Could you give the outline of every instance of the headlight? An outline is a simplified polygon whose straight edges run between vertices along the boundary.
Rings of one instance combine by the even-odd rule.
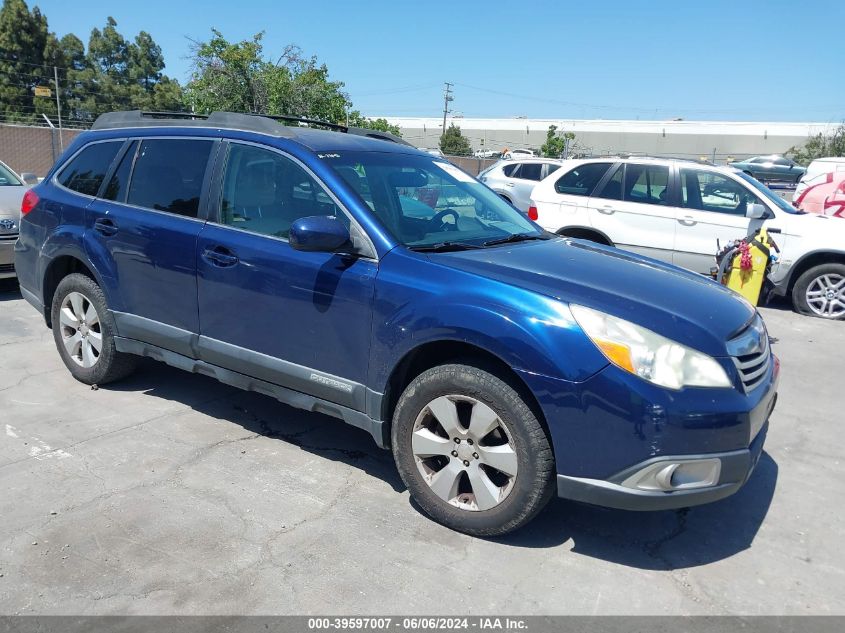
[[[709,387],[732,387],[732,383],[721,365],[712,357],[659,335],[647,329],[624,320],[583,306],[570,305],[571,312],[580,326],[591,340],[613,364],[657,385],[672,389],[679,389],[686,386]]]

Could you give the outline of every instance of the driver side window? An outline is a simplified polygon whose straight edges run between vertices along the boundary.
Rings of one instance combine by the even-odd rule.
[[[309,216],[335,216],[348,224],[346,216],[334,203],[319,183],[302,167],[290,159],[275,152],[249,145],[234,144],[230,145],[223,178],[222,197],[220,205],[220,222],[232,227],[266,235],[287,239],[292,223],[298,219]]]
[[[727,177],[717,173],[703,170],[682,168],[680,172],[681,176],[681,207],[740,216],[745,216],[748,205],[754,203],[764,204],[761,199],[741,184]]]

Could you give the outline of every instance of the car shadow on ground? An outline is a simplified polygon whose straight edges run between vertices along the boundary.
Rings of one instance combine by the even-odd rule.
[[[673,570],[708,564],[734,555],[750,547],[767,513],[776,487],[778,468],[774,460],[764,452],[751,478],[737,494],[718,502],[689,509],[655,512],[633,512],[609,509],[556,499],[534,520],[516,533],[489,540],[510,547],[533,548],[556,548],[571,541],[572,553],[647,570]],[[318,456],[347,464],[387,483],[399,493],[406,489],[397,472],[390,452],[378,448],[368,433],[326,415],[298,410],[278,402],[270,397],[225,386],[211,378],[187,373],[145,358],[138,371],[127,380],[100,388],[117,391],[134,392],[183,403],[208,416],[236,424],[251,432],[289,443]],[[422,513],[418,505],[411,499],[410,505]]]
[[[516,547],[537,548],[552,547],[571,540],[573,553],[647,570],[671,570],[705,565],[734,555],[750,547],[767,513],[773,497],[778,476],[778,466],[768,453],[764,452],[747,484],[731,497],[710,504],[671,511],[637,512],[609,509],[563,500],[554,500],[543,513],[521,531],[495,540]]]
[[[16,279],[12,278],[13,279],[4,279],[0,280],[0,302],[21,299],[21,293]]]
[[[117,391],[136,392],[189,405],[195,411],[239,425],[246,431],[283,441],[319,456],[348,464],[386,482],[397,491],[404,491],[405,487],[397,472],[390,452],[378,448],[370,434],[327,415],[296,409],[265,395],[246,391],[224,385],[212,378],[189,373],[149,359],[143,359],[139,369],[128,379],[99,388]]]

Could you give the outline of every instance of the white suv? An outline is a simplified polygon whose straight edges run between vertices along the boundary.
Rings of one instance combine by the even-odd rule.
[[[479,174],[478,179],[492,189],[504,199],[523,212],[527,212],[531,202],[531,194],[537,183],[556,171],[561,167],[562,161],[555,159],[520,159],[514,160],[499,161]]]
[[[796,311],[830,319],[845,319],[845,223],[840,219],[799,212],[756,180],[735,169],[696,163],[691,161],[638,158],[606,158],[572,161],[537,185],[532,193],[532,207],[528,214],[547,230],[568,236],[587,239],[643,254],[706,274],[715,266],[715,253],[728,242],[745,237],[764,224],[782,251],[770,274],[777,294],[790,296]]]

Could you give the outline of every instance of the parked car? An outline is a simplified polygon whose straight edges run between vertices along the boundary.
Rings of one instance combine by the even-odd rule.
[[[498,152],[493,151],[495,150],[481,148],[477,150],[472,154],[476,158],[488,159],[498,156]]]
[[[560,168],[562,161],[551,159],[523,159],[514,161],[500,161],[479,174],[479,180],[484,183],[504,199],[526,213],[531,205],[530,196],[537,183]]]
[[[45,318],[66,368],[81,383],[104,385],[129,375],[141,355],[271,396],[291,405],[335,416],[368,431],[379,445],[392,450],[399,473],[419,506],[436,521],[473,535],[500,535],[526,524],[554,494],[600,505],[641,510],[685,507],[726,497],[744,485],[760,456],[776,394],[779,371],[762,318],[750,304],[722,286],[681,269],[597,245],[550,235],[464,171],[385,134],[381,140],[341,132],[280,125],[268,118],[224,112],[190,120],[135,112],[101,115],[91,130],[80,134],[41,184],[25,194],[16,257],[22,294]],[[418,203],[406,214],[407,199],[432,204],[425,218]]]
[[[776,294],[790,297],[794,308],[801,313],[832,319],[845,319],[845,224],[834,219],[800,212],[757,180],[738,170],[678,160],[620,158],[580,161],[540,182],[532,193],[533,214],[542,227],[554,232],[612,245],[678,265],[706,275],[715,264],[714,256],[720,245],[745,237],[762,225],[768,227],[781,251],[769,274]]]
[[[518,159],[531,158],[535,157],[534,151],[529,149],[515,149],[511,150],[507,150],[502,154],[502,158],[506,160]]]
[[[0,160],[0,279],[12,278],[16,275],[14,265],[14,253],[13,248],[18,236],[21,202],[29,184],[4,163]],[[28,174],[28,178],[37,180],[32,174]]]
[[[793,206],[800,210],[805,212],[838,217],[845,217],[845,168],[841,171],[827,172],[816,175],[813,179],[801,181],[805,184],[800,195],[793,198]]]
[[[808,166],[804,174],[797,185],[793,195],[793,200],[797,200],[806,188],[811,180],[816,183],[821,182],[815,179],[820,175],[838,172],[845,172],[845,157],[824,157],[812,161]]]
[[[730,166],[743,172],[762,182],[797,183],[805,173],[805,168],[799,165],[791,159],[776,155],[755,157],[739,161],[731,162]]]

